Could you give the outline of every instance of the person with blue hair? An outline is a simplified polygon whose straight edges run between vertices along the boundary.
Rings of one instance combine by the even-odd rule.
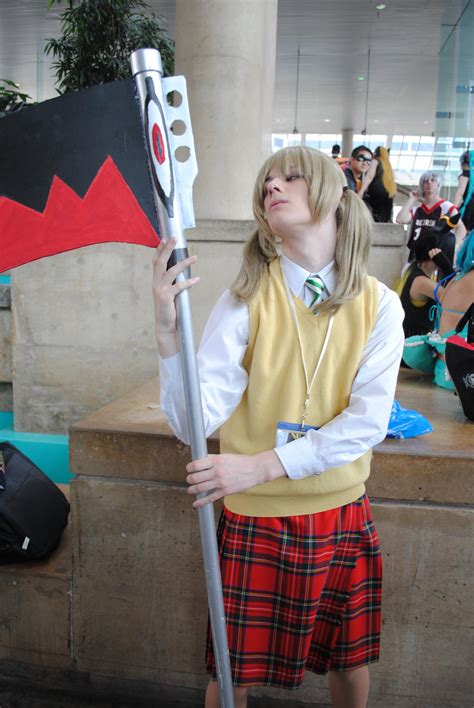
[[[474,230],[471,230],[462,243],[457,256],[455,273],[440,283],[440,289],[434,295],[437,304],[435,323],[433,332],[424,335],[409,337],[405,342],[403,357],[404,362],[410,367],[434,375],[434,383],[444,388],[453,390],[454,386],[446,367],[444,356],[447,338],[454,334],[456,326],[468,308],[474,300]]]

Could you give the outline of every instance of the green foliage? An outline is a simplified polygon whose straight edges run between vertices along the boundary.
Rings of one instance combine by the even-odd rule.
[[[32,103],[31,98],[28,94],[23,93],[19,91],[19,85],[13,81],[6,79],[0,79],[0,115],[17,111],[24,107],[24,106]]]
[[[67,8],[60,15],[62,37],[58,39],[48,39],[45,49],[46,54],[52,54],[55,60],[53,64],[57,81],[57,91],[61,94],[131,76],[130,63],[130,54],[138,48],[153,47],[160,51],[165,75],[172,75],[174,66],[174,43],[166,33],[163,19],[152,14],[146,15],[142,11],[149,6],[144,0],[66,0]],[[61,4],[62,0],[48,0],[48,8],[56,4]]]

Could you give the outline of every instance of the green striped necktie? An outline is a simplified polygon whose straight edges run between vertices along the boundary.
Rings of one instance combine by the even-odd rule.
[[[306,279],[305,284],[314,294],[310,307],[312,307],[320,301],[325,288],[324,283],[322,279],[319,275],[311,275]]]

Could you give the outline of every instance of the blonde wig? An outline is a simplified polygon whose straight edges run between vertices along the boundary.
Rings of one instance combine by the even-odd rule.
[[[386,148],[381,146],[375,150],[375,155],[381,166],[382,170],[382,182],[384,187],[390,198],[394,198],[397,191],[393,170],[390,163],[389,154]]]
[[[304,177],[309,189],[309,205],[316,224],[335,214],[337,232],[335,256],[336,276],[336,288],[327,300],[313,308],[319,312],[335,312],[340,305],[356,296],[362,291],[367,272],[367,265],[373,221],[369,211],[361,199],[347,187],[344,174],[334,160],[317,150],[306,147],[292,147],[279,150],[265,161],[257,177],[253,197],[253,213],[258,226],[245,245],[241,269],[230,291],[239,301],[249,303],[256,293],[262,278],[266,277],[270,263],[279,256],[278,239],[271,231],[266,219],[263,205],[266,186],[265,181],[271,170],[279,170],[283,175],[298,174]]]

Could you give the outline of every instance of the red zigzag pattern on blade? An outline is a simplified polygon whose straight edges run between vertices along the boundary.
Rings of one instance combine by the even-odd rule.
[[[44,257],[94,244],[110,242],[122,242],[154,247],[158,246],[159,238],[115,164],[109,155],[99,170],[83,199],[58,177],[54,176],[44,213],[38,212],[6,197],[0,197],[0,272]]]

